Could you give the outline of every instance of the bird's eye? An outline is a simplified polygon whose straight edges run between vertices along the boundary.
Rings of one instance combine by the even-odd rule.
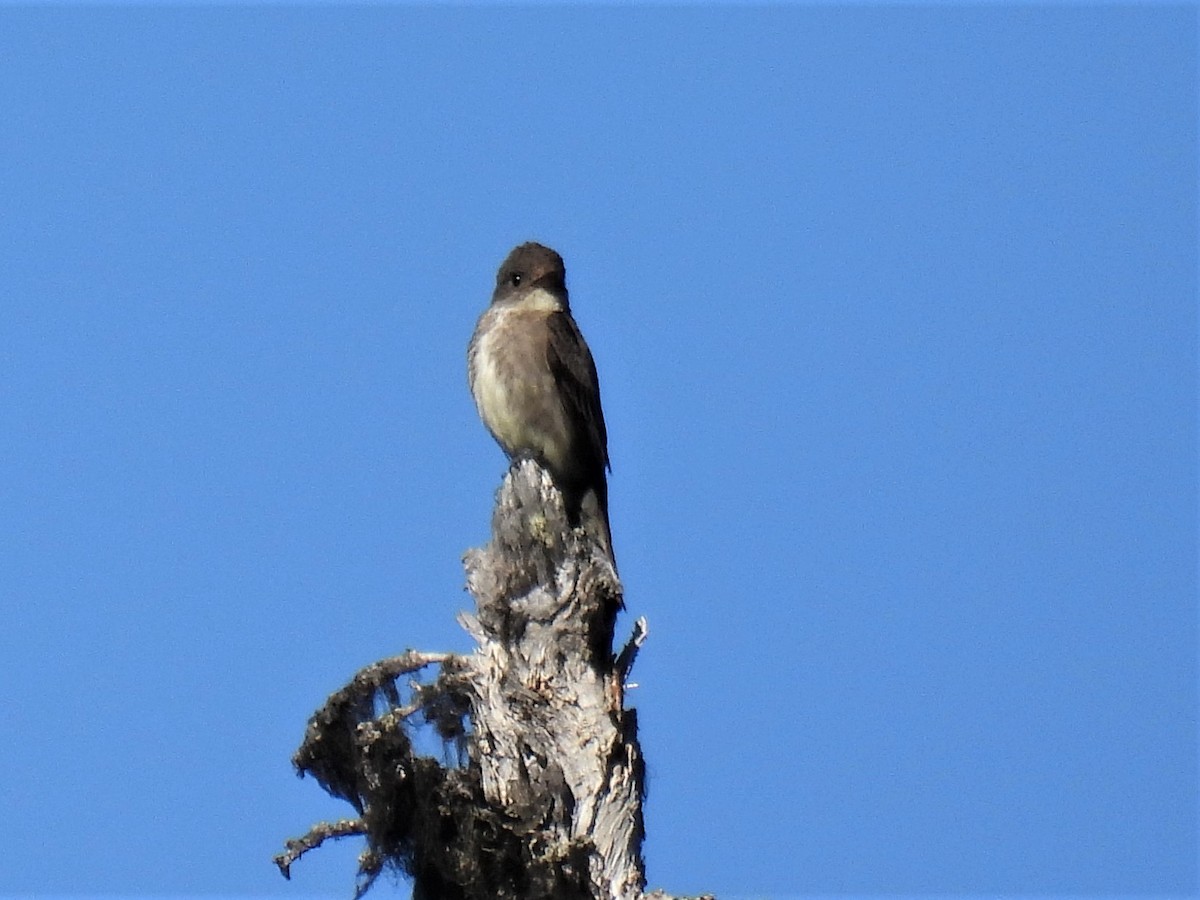
[[[515,272],[510,275],[509,279],[510,283],[513,287],[518,287],[521,283],[524,276],[520,273]]]

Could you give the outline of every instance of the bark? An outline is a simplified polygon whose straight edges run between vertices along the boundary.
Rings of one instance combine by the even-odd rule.
[[[621,603],[621,586],[595,516],[576,529],[569,527],[559,492],[536,462],[524,461],[512,467],[498,494],[490,543],[465,555],[467,585],[476,602],[476,612],[459,618],[478,646],[471,655],[407,652],[362,670],[311,717],[304,741],[292,760],[301,775],[312,775],[330,793],[353,804],[359,817],[314,826],[304,837],[290,841],[275,860],[286,877],[297,858],[331,838],[364,835],[356,896],[361,896],[385,868],[394,868],[413,877],[415,900],[672,900],[660,891],[646,895],[642,856],[644,775],[635,711],[624,706],[624,682],[646,632],[643,619],[619,655],[612,654],[613,628]],[[412,744],[413,729],[423,722],[435,728],[447,751],[441,761],[417,753]],[[437,666],[435,678],[423,681],[411,677]]]

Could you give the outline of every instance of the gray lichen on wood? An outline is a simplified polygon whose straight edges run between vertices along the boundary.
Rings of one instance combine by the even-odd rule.
[[[634,900],[647,896],[641,850],[644,776],[635,712],[624,707],[624,681],[646,628],[639,620],[633,641],[616,657],[612,651],[613,628],[622,600],[621,587],[603,539],[585,516],[583,527],[569,527],[559,492],[536,462],[522,461],[512,467],[498,494],[490,543],[465,555],[468,588],[476,600],[476,612],[459,618],[478,646],[470,656],[409,652],[364,668],[311,718],[303,743],[293,759],[299,773],[313,775],[328,792],[353,804],[360,817],[316,826],[275,859],[285,877],[295,860],[327,839],[362,834],[368,845],[360,857],[358,896],[389,866],[412,876],[416,900]],[[432,725],[446,745],[458,751],[458,766],[416,753],[409,730],[421,721]],[[400,679],[437,665],[433,680],[400,685]]]

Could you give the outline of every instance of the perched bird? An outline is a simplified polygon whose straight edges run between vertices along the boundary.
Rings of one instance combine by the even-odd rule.
[[[563,259],[556,251],[532,241],[515,247],[500,266],[491,303],[479,319],[468,347],[468,380],[481,420],[511,460],[530,456],[546,468],[563,495],[569,520],[577,526],[589,495],[593,496],[609,555],[613,556],[608,514],[606,472],[610,468],[597,374],[592,355],[570,311]]]

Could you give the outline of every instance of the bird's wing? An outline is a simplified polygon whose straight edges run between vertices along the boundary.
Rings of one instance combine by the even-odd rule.
[[[584,422],[587,429],[585,437],[589,446],[596,449],[599,457],[595,462],[604,469],[611,469],[608,456],[606,427],[601,406],[598,378],[593,358],[573,318],[567,313],[552,313],[547,318],[550,339],[547,343],[547,353],[550,370],[560,388],[564,402],[570,405],[570,419]]]

